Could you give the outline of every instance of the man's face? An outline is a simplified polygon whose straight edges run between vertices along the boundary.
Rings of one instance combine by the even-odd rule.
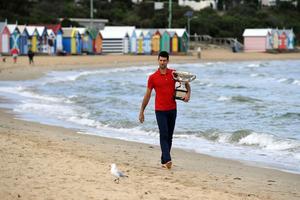
[[[162,57],[160,56],[158,60],[160,69],[165,69],[166,68],[168,63],[168,59],[166,57]]]

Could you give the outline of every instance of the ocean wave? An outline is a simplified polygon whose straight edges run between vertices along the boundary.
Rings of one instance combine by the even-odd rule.
[[[280,138],[274,135],[263,133],[257,133],[251,130],[244,129],[231,132],[222,132],[218,130],[209,130],[202,132],[198,133],[197,136],[208,140],[220,143],[228,143],[236,145],[249,146],[255,147],[267,150],[285,151],[292,152],[300,152],[300,142],[296,140],[284,138]]]
[[[300,119],[300,113],[290,112],[286,112],[288,113],[285,113],[281,115],[276,117],[276,118],[281,119]]]
[[[277,80],[279,83],[283,83],[296,85],[300,85],[300,80],[299,80],[292,78],[281,78]]]
[[[239,95],[235,96],[221,96],[216,100],[221,101],[229,101],[241,103],[249,103],[262,102],[262,100],[250,97],[243,96]]]

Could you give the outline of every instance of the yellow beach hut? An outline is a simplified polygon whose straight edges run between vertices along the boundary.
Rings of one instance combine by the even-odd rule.
[[[178,52],[179,46],[178,37],[176,33],[177,32],[169,32],[171,39],[171,53],[173,54],[177,54]]]
[[[151,42],[152,46],[152,54],[158,54],[160,50],[160,41],[161,35],[159,31],[157,29],[157,32],[156,30],[152,36]]]

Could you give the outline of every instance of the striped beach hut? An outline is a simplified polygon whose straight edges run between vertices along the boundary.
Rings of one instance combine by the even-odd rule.
[[[157,29],[152,35],[151,42],[152,50],[152,54],[158,54],[160,50],[160,41],[161,35],[159,31]]]
[[[5,24],[1,33],[1,53],[4,54],[9,54],[10,52],[10,32],[6,24]]]
[[[105,53],[122,53],[126,54],[129,53],[129,34],[136,28],[133,26],[107,26],[104,28],[105,29],[100,31],[101,34],[103,38],[102,48],[102,52]]]
[[[26,26],[26,29],[29,36],[28,44],[28,48],[31,48],[33,52],[38,52],[38,33],[35,26]]]
[[[80,35],[78,31],[74,28],[62,28],[63,34],[63,50],[67,52],[69,54],[78,54],[80,49],[80,51],[81,53],[80,36]]]
[[[0,22],[0,53],[2,53],[2,33],[4,29],[7,24],[6,22]]]
[[[18,25],[18,28],[20,32],[20,41],[19,39],[20,43],[19,48],[21,56],[22,55],[27,55],[29,48],[29,35],[28,33],[25,25]]]
[[[160,41],[160,51],[166,51],[170,53],[170,44],[171,38],[169,32],[165,30],[161,30],[162,35]]]
[[[15,48],[19,50],[20,48],[19,49],[20,41],[20,32],[18,28],[17,29],[17,25],[7,25],[7,27],[9,31],[10,37],[9,41],[10,45],[9,44],[10,49],[14,49]]]

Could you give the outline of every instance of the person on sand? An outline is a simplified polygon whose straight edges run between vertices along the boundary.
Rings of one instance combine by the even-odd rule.
[[[29,64],[33,64],[34,62],[33,57],[34,59],[34,52],[31,50],[33,49],[29,49],[28,53],[29,63]]]
[[[142,124],[145,120],[144,113],[145,109],[151,97],[152,88],[154,89],[156,94],[155,97],[155,110],[156,118],[159,130],[160,137],[161,157],[161,163],[163,168],[171,169],[172,165],[171,153],[172,142],[176,119],[177,113],[177,107],[176,102],[174,97],[175,85],[175,81],[173,78],[172,73],[174,70],[167,67],[169,60],[169,54],[165,51],[161,51],[158,56],[158,62],[159,66],[158,70],[149,76],[147,86],[146,92],[144,96],[140,110],[139,116],[139,120]],[[189,83],[186,83],[187,93],[184,98],[185,103],[189,101],[191,91]]]
[[[19,52],[20,51],[16,48],[13,48],[11,51],[11,52],[13,59],[14,63],[17,63],[17,59]]]

